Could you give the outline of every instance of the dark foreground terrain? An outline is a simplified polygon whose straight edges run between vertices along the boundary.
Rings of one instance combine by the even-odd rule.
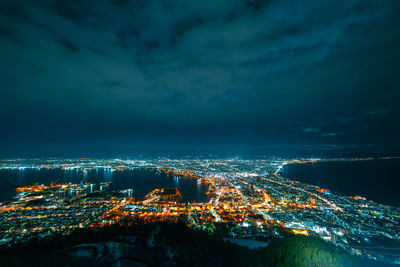
[[[0,252],[0,266],[7,266],[384,266],[380,263],[367,260],[351,255],[343,250],[314,237],[310,237],[289,235],[285,238],[272,240],[269,246],[256,249],[251,249],[224,241],[219,237],[191,229],[182,224],[154,224],[127,228],[114,227],[100,230],[83,230],[67,237],[54,237],[48,240],[34,241],[24,247],[14,248],[3,248]]]

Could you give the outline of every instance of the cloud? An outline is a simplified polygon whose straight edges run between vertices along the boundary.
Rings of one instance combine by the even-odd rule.
[[[326,137],[332,136],[336,136],[344,133],[340,133],[332,132],[330,133],[325,133],[321,134],[321,136]]]
[[[346,131],[339,118],[350,118],[360,110],[371,112],[388,109],[398,116],[393,99],[398,96],[396,74],[389,72],[400,57],[397,47],[400,32],[397,15],[398,5],[396,1],[383,2],[354,0],[341,2],[333,1],[316,2],[296,1],[173,1],[85,0],[81,1],[51,0],[23,1],[2,1],[0,8],[0,49],[2,56],[0,97],[3,99],[0,118],[7,122],[7,136],[26,131],[33,136],[72,132],[79,137],[82,131],[107,135],[136,140],[160,130],[167,140],[178,135],[182,139],[220,140],[220,136],[233,135],[232,139],[248,140],[255,139],[261,142],[309,142],[307,138],[290,134],[305,125],[316,125],[302,132],[331,136],[335,142],[352,142],[364,134],[345,135],[335,134]],[[389,127],[385,124],[382,129],[389,136]],[[369,128],[364,135],[375,134]]]
[[[307,127],[308,128],[304,128],[303,131],[306,133],[319,133],[320,131],[319,130],[315,128],[311,128]]]

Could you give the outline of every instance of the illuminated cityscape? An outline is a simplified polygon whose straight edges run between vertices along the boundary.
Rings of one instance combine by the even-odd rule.
[[[375,203],[361,196],[345,196],[317,186],[302,183],[283,177],[280,171],[285,164],[321,161],[320,159],[299,159],[293,160],[271,159],[246,160],[242,159],[171,159],[161,158],[152,160],[90,159],[4,160],[0,166],[0,170],[56,169],[71,170],[83,172],[102,169],[112,172],[119,172],[130,169],[141,169],[163,173],[178,179],[195,179],[198,184],[205,184],[208,189],[206,202],[181,202],[182,195],[177,188],[156,188],[142,198],[135,198],[135,187],[117,191],[110,190],[111,182],[103,182],[96,184],[83,181],[78,184],[69,183],[35,184],[16,187],[16,196],[11,200],[0,203],[0,227],[1,245],[7,247],[20,245],[34,238],[45,238],[54,234],[69,235],[77,229],[87,228],[98,229],[114,225],[123,226],[130,226],[161,222],[175,223],[183,222],[192,228],[202,230],[229,238],[243,239],[266,238],[280,238],[282,234],[288,232],[298,235],[317,236],[326,241],[343,248],[353,254],[390,263],[399,262],[399,256],[395,254],[386,254],[374,249],[376,240],[400,240],[400,209]],[[350,159],[334,159],[337,161]]]
[[[400,75],[400,0],[132,0],[0,0],[0,267],[32,266],[199,267],[389,267],[400,264]]]

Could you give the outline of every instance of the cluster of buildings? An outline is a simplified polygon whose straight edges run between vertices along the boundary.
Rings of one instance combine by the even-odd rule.
[[[372,249],[388,240],[396,243],[400,242],[400,209],[378,204],[359,196],[345,196],[316,186],[305,184],[285,178],[279,172],[283,165],[292,161],[273,159],[248,160],[238,159],[187,159],[173,160],[161,158],[149,160],[122,160],[118,159],[106,160],[85,159],[65,160],[51,159],[46,161],[40,160],[27,162],[11,161],[3,162],[0,168],[64,168],[89,170],[95,168],[107,168],[111,171],[119,171],[130,168],[147,168],[175,176],[197,178],[208,185],[208,201],[200,203],[181,203],[181,193],[175,188],[166,188],[156,189],[140,200],[135,198],[135,194],[129,189],[117,192],[107,190],[108,184],[95,185],[90,183],[70,184],[33,185],[16,188],[17,195],[14,199],[0,204],[0,244],[9,246],[35,238],[41,238],[57,233],[66,235],[78,228],[89,227],[93,228],[114,225],[128,226],[138,224],[160,222],[184,222],[191,227],[208,231],[236,238],[262,238],[272,236],[280,237],[283,232],[305,235],[315,235],[357,254],[392,262],[399,260],[400,255]]]

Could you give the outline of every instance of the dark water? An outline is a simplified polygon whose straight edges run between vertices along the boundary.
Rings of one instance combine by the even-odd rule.
[[[10,185],[15,186],[31,184],[37,183],[42,184],[48,184],[56,181],[59,183],[79,183],[82,181],[94,183],[105,182],[111,182],[111,190],[134,189],[133,195],[137,198],[141,198],[154,189],[164,187],[173,187],[178,189],[182,195],[182,202],[200,202],[207,201],[207,197],[205,193],[208,188],[204,183],[192,178],[167,176],[166,174],[143,169],[135,169],[119,171],[112,171],[108,169],[101,169],[85,171],[81,170],[43,169],[26,169],[22,170],[0,170],[0,201],[10,200],[15,195],[15,191]]]
[[[386,160],[350,161],[341,162],[339,161],[333,162],[324,162],[301,164],[293,164],[285,166],[282,171],[283,175],[289,178],[303,182],[320,186],[327,189],[347,195],[359,195],[379,203],[400,207],[400,159],[390,159]]]

